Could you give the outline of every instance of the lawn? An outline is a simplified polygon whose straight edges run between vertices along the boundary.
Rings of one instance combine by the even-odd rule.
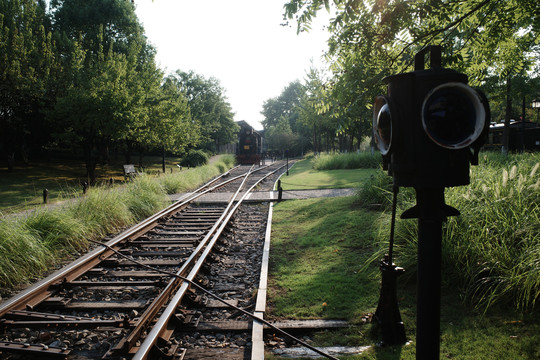
[[[310,318],[345,319],[358,326],[340,331],[326,331],[317,334],[313,337],[317,346],[351,346],[374,345],[380,340],[374,324],[361,325],[363,316],[373,312],[377,306],[380,278],[376,261],[363,270],[363,265],[377,247],[380,225],[388,222],[389,214],[365,210],[359,207],[352,196],[346,198],[294,200],[275,205],[272,228],[269,293],[267,316],[271,318],[304,319]],[[453,289],[443,291],[441,315],[441,358],[462,359],[540,359],[540,320],[535,312],[521,313],[506,307],[493,307],[485,313],[463,302],[462,295]],[[414,284],[399,286],[398,293],[401,313],[411,345],[388,347],[374,347],[363,355],[344,357],[350,359],[415,359],[415,328],[416,298]]]
[[[380,277],[376,253],[380,253],[388,240],[390,216],[389,211],[371,211],[361,205],[360,197],[296,200],[285,201],[275,205],[272,228],[268,309],[266,316],[277,319],[345,319],[355,325],[348,329],[316,333],[312,337],[315,346],[373,346],[362,355],[339,358],[348,359],[415,359],[416,303],[415,276],[403,276],[398,285],[399,305],[409,344],[404,346],[382,347],[376,345],[381,339],[376,324],[365,322],[376,309],[379,295]],[[465,287],[456,286],[455,273],[445,267],[442,290],[440,358],[459,359],[540,359],[540,319],[534,306],[517,306],[510,298],[486,308],[484,302],[471,298]],[[488,201],[495,201],[500,206],[517,211],[511,199],[523,199],[525,193],[530,195],[526,200],[532,208],[537,209],[538,170],[538,155],[514,155],[501,159],[495,154],[486,154],[481,165],[472,169],[472,182],[470,186],[448,191],[449,203],[456,204],[467,215],[467,206],[480,206],[487,214],[497,211]],[[379,193],[388,186],[389,178],[378,170],[367,169],[315,171],[308,159],[295,163],[288,176],[281,177],[283,189],[335,188],[343,184],[351,184],[343,187],[359,187],[370,182]],[[475,218],[467,227],[470,231],[456,228],[455,222],[466,224],[462,215],[456,220],[452,219],[443,227],[463,236],[462,243],[468,241],[471,247],[483,244],[486,251],[506,243],[502,240],[486,243],[483,238],[465,240],[465,234],[479,228],[483,221]],[[395,248],[398,265],[405,265],[406,274],[415,274],[416,247],[407,248],[400,241],[400,246]],[[538,232],[525,227],[515,234],[521,239],[520,246],[527,242],[533,250]],[[462,264],[444,248],[457,271],[464,273],[468,271],[467,265]],[[450,248],[463,254],[462,259],[469,253],[458,240],[453,239]],[[513,218],[507,217],[507,224],[497,224],[499,232],[516,224]],[[415,220],[398,220],[398,227],[403,229],[415,224]],[[538,267],[537,260],[532,269],[513,274],[518,278],[534,272]],[[379,199],[361,198],[382,205],[384,196],[378,195]],[[537,217],[532,213],[527,216],[534,225]],[[501,192],[499,197],[490,193],[492,188]],[[400,194],[408,197],[410,192],[404,189]],[[275,355],[267,354],[269,359],[277,359]],[[496,232],[490,219],[491,232]]]
[[[43,190],[47,189],[49,193],[49,202],[54,202],[82,194],[82,184],[88,181],[85,176],[86,172],[84,163],[76,160],[54,160],[47,162],[33,162],[29,165],[18,165],[10,173],[5,166],[0,168],[0,212],[6,213],[20,211],[26,208],[40,206],[43,202]],[[124,179],[122,165],[126,163],[122,156],[111,157],[110,163],[103,165],[98,165],[96,171],[98,175],[98,182],[106,182],[112,178],[115,183],[123,183]],[[161,158],[156,156],[150,157],[143,158],[146,172],[156,174],[161,168]],[[166,165],[167,171],[178,171],[177,164],[180,158],[166,158]]]
[[[289,176],[281,176],[282,189],[287,190],[312,189],[354,188],[359,186],[368,178],[376,172],[376,169],[363,169],[345,170],[341,169],[335,170],[314,170],[312,167],[312,159],[303,159],[295,163],[289,171]]]

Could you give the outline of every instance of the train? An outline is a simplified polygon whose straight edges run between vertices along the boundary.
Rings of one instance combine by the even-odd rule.
[[[263,145],[263,136],[245,121],[240,121],[236,123],[240,126],[240,130],[238,134],[238,142],[236,152],[236,159],[239,164],[244,165],[260,164]]]

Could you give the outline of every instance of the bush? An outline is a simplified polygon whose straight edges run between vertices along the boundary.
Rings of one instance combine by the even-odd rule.
[[[364,184],[356,193],[356,203],[367,208],[373,208],[374,205],[383,209],[387,210],[391,208],[392,200],[392,178],[389,176],[382,170],[377,171],[375,175],[371,175],[369,179]]]
[[[382,160],[380,153],[371,154],[370,152],[360,152],[358,153],[348,153],[326,154],[321,154],[313,158],[313,168],[316,170],[351,169],[368,168],[377,168],[381,166]]]
[[[471,166],[471,185],[446,189],[446,202],[460,211],[460,216],[452,217],[443,225],[442,246],[443,287],[460,289],[464,298],[486,309],[497,303],[512,304],[519,309],[532,309],[540,296],[540,208],[540,154],[524,154],[504,156],[496,153],[485,153],[479,166]],[[395,240],[396,263],[407,270],[403,279],[415,280],[417,257],[417,221],[411,220],[397,220]],[[358,194],[359,202],[372,202],[383,203],[388,210],[391,202],[391,188],[385,180],[376,176]],[[414,192],[408,189],[401,189],[398,204],[398,219],[400,213],[415,204]],[[387,248],[388,228],[381,230],[381,250],[372,260],[378,260]]]
[[[180,164],[182,166],[191,167],[195,167],[207,164],[209,159],[208,155],[203,151],[201,150],[191,150],[182,160]]]

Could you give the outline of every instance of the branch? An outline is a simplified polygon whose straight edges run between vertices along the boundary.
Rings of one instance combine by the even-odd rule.
[[[393,65],[398,58],[411,46],[415,44],[428,37],[430,37],[430,40],[434,38],[437,35],[459,24],[472,15],[487,4],[493,0],[484,0],[468,12],[444,27],[440,29],[436,29],[424,34],[421,38],[414,40],[408,45],[402,49],[398,55],[393,59],[392,58],[391,64]]]

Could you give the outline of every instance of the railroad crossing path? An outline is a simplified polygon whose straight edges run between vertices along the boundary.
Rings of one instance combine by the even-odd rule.
[[[329,189],[307,190],[284,190],[282,194],[282,199],[285,200],[301,199],[325,197],[337,197],[350,196],[356,193],[357,189],[348,188],[346,189]],[[254,192],[245,200],[258,202],[265,201],[277,201],[278,197],[278,191],[261,191],[257,192]],[[226,202],[234,194],[230,193],[217,193],[213,194],[207,194],[202,196],[199,200],[199,202]],[[183,194],[174,194],[169,196],[172,202],[178,200],[190,194],[191,193],[185,193]],[[242,193],[237,196],[240,197]]]

